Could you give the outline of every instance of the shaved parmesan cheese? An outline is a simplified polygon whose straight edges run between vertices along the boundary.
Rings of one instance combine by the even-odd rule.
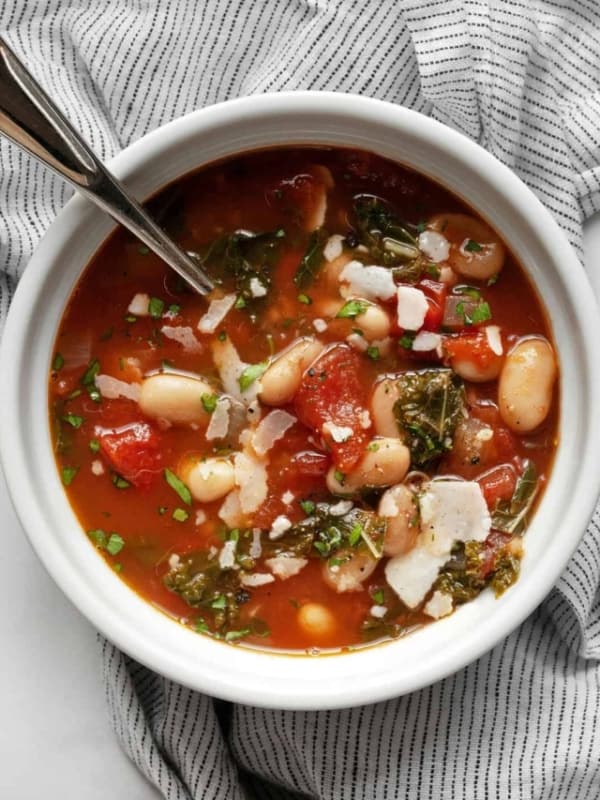
[[[252,297],[257,298],[265,296],[267,293],[267,287],[254,275],[249,282],[249,287]]]
[[[132,299],[127,309],[129,313],[139,317],[142,316],[149,316],[149,308],[150,298],[148,294],[138,293]]]
[[[380,266],[364,266],[360,261],[350,261],[344,268],[340,274],[340,281],[347,283],[350,295],[357,296],[367,299],[380,299],[384,300],[392,298],[396,291],[396,287],[391,270]]]
[[[290,505],[294,500],[295,496],[291,491],[287,490],[282,496],[281,498],[282,502],[286,505]]]
[[[168,560],[168,564],[170,569],[175,569],[179,566],[180,562],[180,557],[178,554],[174,553],[169,556]]]
[[[196,338],[191,327],[187,326],[171,326],[165,325],[160,329],[162,334],[167,338],[177,342],[182,345],[183,349],[187,352],[196,353],[201,352],[203,348],[201,344]]]
[[[101,460],[97,459],[92,462],[91,466],[91,470],[94,475],[97,476],[104,474],[105,470],[104,466]]]
[[[352,437],[354,432],[352,428],[345,426],[339,426],[329,421],[322,424],[322,431],[324,435],[329,435],[334,442],[339,443],[343,443],[347,441]]]
[[[429,307],[424,293],[419,289],[409,286],[399,286],[397,289],[397,318],[399,327],[405,330],[416,331],[422,327]]]
[[[353,507],[353,502],[349,500],[340,500],[337,504],[329,506],[329,513],[334,516],[343,516],[347,514]]]
[[[419,499],[421,528],[415,547],[408,553],[391,558],[385,568],[386,579],[393,590],[408,607],[414,608],[421,603],[436,579],[440,569],[450,557],[452,547],[456,541],[486,540],[491,528],[491,519],[479,484],[473,481],[451,480],[434,480],[427,484]],[[386,517],[381,508],[380,513]]]
[[[249,554],[251,558],[256,559],[260,558],[262,553],[261,536],[262,533],[260,528],[252,528],[252,541],[249,550]]]
[[[214,410],[211,415],[209,424],[206,431],[206,439],[210,441],[223,438],[227,435],[230,419],[229,413],[231,405],[230,399],[226,397],[220,397],[217,401]]]
[[[430,259],[434,262],[442,262],[448,260],[450,249],[450,242],[440,233],[435,231],[427,230],[419,234],[418,243],[419,249]]]
[[[240,500],[240,493],[239,489],[233,489],[226,497],[218,512],[219,518],[230,528],[243,527],[245,524],[245,516],[242,510]]]
[[[282,555],[265,560],[265,565],[278,577],[283,581],[299,573],[308,563],[308,559],[299,557],[285,556]]]
[[[424,607],[424,613],[436,619],[446,616],[452,612],[453,608],[453,601],[451,596],[443,592],[436,590],[430,599]]]
[[[316,199],[314,208],[306,215],[305,224],[306,230],[310,232],[322,227],[324,223],[327,209],[327,192],[325,187],[322,183],[316,186]]]
[[[261,388],[260,380],[255,380],[243,393],[240,388],[239,379],[245,368],[249,365],[241,360],[236,348],[228,338],[222,341],[217,339],[210,344],[214,362],[218,370],[223,387],[226,393],[242,401],[247,405],[251,405]]]
[[[442,337],[438,334],[426,331],[420,331],[414,339],[412,345],[412,350],[418,352],[427,352],[438,349],[441,345]]]
[[[267,475],[265,463],[246,452],[239,452],[234,457],[235,481],[240,490],[239,499],[242,512],[248,514],[256,511],[265,500],[268,492]]]
[[[360,334],[356,333],[352,333],[346,337],[346,341],[353,347],[360,352],[365,352],[369,346],[369,342]]]
[[[219,553],[219,567],[222,569],[232,569],[235,565],[235,553],[237,542],[233,540],[230,540],[225,542]]]
[[[237,298],[235,294],[229,294],[219,299],[212,299],[206,312],[199,320],[197,327],[200,332],[206,334],[213,333],[221,322],[229,312],[235,303]]]
[[[272,524],[271,529],[269,532],[269,537],[271,540],[275,540],[281,537],[288,529],[292,527],[291,521],[284,515],[280,515],[275,518]]]
[[[328,327],[327,322],[324,320],[319,318],[315,318],[312,323],[315,330],[319,333],[324,332]]]
[[[485,326],[485,331],[489,346],[492,351],[495,355],[499,356],[503,355],[503,346],[499,326],[493,325]]]
[[[448,555],[434,555],[421,547],[417,546],[409,552],[389,559],[385,567],[385,576],[388,583],[404,604],[411,608],[417,607],[427,594],[438,575],[440,569],[447,561]]]
[[[263,456],[272,448],[276,441],[282,438],[290,427],[291,427],[297,422],[297,418],[285,411],[279,409],[275,409],[267,414],[259,424],[254,434],[252,441],[253,448],[258,455]]]
[[[328,262],[332,262],[342,254],[343,248],[344,237],[338,234],[331,235],[324,246],[323,253],[324,257]]]
[[[195,515],[195,525],[199,526],[201,525],[206,521],[207,517],[205,512],[201,509],[197,509]]]
[[[372,617],[379,619],[383,618],[387,612],[387,607],[380,605],[375,605],[371,607],[369,612]]]
[[[108,375],[100,374],[95,376],[94,381],[96,387],[104,398],[109,399],[115,399],[120,397],[138,402],[140,396],[141,384],[137,383],[128,383],[114,378]]]
[[[434,481],[427,484],[427,489],[419,498],[421,525],[421,532],[424,547],[434,555],[448,556],[455,541],[484,541],[491,531],[491,520],[488,508],[479,485],[476,481],[446,480]]]
[[[258,587],[275,581],[275,579],[273,575],[269,573],[251,573],[241,577],[241,581],[242,585],[251,588]]]
[[[368,410],[365,409],[359,413],[358,418],[359,416],[359,423],[361,428],[365,430],[371,427],[372,421]]]

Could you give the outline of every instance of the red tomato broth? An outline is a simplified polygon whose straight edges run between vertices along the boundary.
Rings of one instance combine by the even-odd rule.
[[[202,430],[175,426],[158,431],[162,460],[146,486],[117,489],[107,462],[104,475],[94,475],[90,465],[103,456],[90,450],[89,441],[98,438],[97,427],[114,428],[147,421],[135,402],[119,399],[95,403],[81,386],[81,375],[92,358],[98,359],[103,373],[128,382],[168,365],[214,379],[217,374],[208,346],[193,354],[158,332],[164,321],[142,316],[128,322],[127,307],[138,291],[179,306],[172,320],[194,330],[207,302],[186,290],[158,259],[120,229],[111,236],[92,260],[70,298],[54,347],[64,358],[64,366],[50,377],[51,414],[55,402],[61,402],[61,411],[85,418],[79,429],[61,426],[68,443],[68,452],[57,452],[58,467],[79,468],[66,491],[84,530],[117,531],[126,542],[118,555],[103,554],[133,590],[173,617],[190,624],[207,614],[189,606],[163,583],[169,557],[221,545],[223,524],[216,516],[221,500],[201,506],[207,521],[196,525],[196,502],[189,508],[163,480],[162,467],[174,470],[189,455],[208,456],[214,453]],[[246,363],[258,363],[302,336],[314,334],[312,304],[303,303],[292,280],[304,251],[301,222],[286,191],[295,175],[310,175],[315,161],[330,168],[336,183],[329,193],[325,226],[331,232],[345,233],[349,227],[348,209],[353,196],[360,193],[382,196],[397,210],[399,217],[415,224],[439,211],[473,213],[454,196],[421,175],[370,154],[349,151],[299,149],[253,153],[210,166],[188,176],[150,201],[154,211],[164,209],[163,198],[169,199],[162,223],[192,252],[219,235],[240,228],[255,230],[292,229],[291,242],[281,252],[264,308],[254,320],[246,309],[232,309],[214,336],[224,330]],[[251,589],[249,600],[240,607],[240,625],[256,616],[268,624],[268,637],[247,636],[247,643],[287,649],[338,648],[361,644],[361,624],[373,603],[370,590],[384,581],[381,563],[362,591],[338,593],[321,581],[319,559],[313,559],[295,576]],[[304,517],[298,501],[309,498],[318,501],[328,496],[324,477],[332,456],[319,450],[308,420],[302,417],[270,453],[268,498],[256,515],[255,524],[267,528],[283,512],[294,523]],[[493,312],[493,322],[509,332],[507,343],[527,334],[542,334],[551,340],[549,327],[536,293],[509,250],[499,280],[484,291]],[[518,464],[534,454],[542,487],[548,476],[557,441],[558,402],[555,395],[552,410],[540,428],[525,437],[504,433],[505,449],[490,467],[458,464],[451,454],[443,457],[437,470],[475,479],[495,465]],[[377,375],[430,366],[428,360],[396,349],[374,360],[355,354],[361,365],[363,404]],[[499,426],[495,382],[468,385],[468,405],[474,418]],[[332,613],[336,623],[329,634],[313,639],[297,623],[297,608],[308,602],[323,603]],[[326,345],[343,341],[356,325],[352,319],[336,319],[318,336]],[[313,302],[329,290],[323,270],[305,293]],[[418,609],[398,616],[408,629],[430,620]],[[285,504],[281,499],[287,488],[294,492],[294,502]],[[172,518],[176,508],[190,514],[183,522]],[[65,397],[79,389],[81,394],[65,402]]]

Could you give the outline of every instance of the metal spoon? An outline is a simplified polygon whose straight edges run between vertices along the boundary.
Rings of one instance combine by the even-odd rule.
[[[171,267],[194,289],[201,294],[208,294],[214,287],[212,281],[196,263],[167,236],[136,200],[130,196],[121,183],[109,172],[31,75],[0,36],[0,133],[50,168],[117,221],[123,225]]]

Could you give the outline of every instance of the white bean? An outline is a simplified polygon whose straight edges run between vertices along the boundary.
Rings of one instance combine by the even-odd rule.
[[[164,419],[174,424],[208,424],[209,415],[203,406],[201,398],[205,394],[213,395],[214,391],[210,384],[201,379],[177,374],[161,373],[145,378],[142,383],[139,400],[139,406],[143,413],[154,419]]]
[[[495,232],[483,221],[469,215],[457,213],[435,215],[428,223],[428,228],[441,232],[450,243],[450,253],[447,261],[455,271],[466,277],[482,280],[486,280],[499,273],[503,266],[505,258],[505,247]]]
[[[476,383],[480,383],[495,380],[500,373],[503,362],[503,357],[494,355],[485,366],[479,363],[476,358],[471,359],[467,357],[455,358],[451,359],[451,364],[453,371],[465,380]]]
[[[355,327],[357,327],[362,331],[364,338],[370,341],[386,338],[390,332],[391,324],[389,316],[383,308],[376,304],[370,304],[363,313],[355,316]]]
[[[190,461],[179,470],[179,476],[188,487],[194,499],[202,503],[207,503],[221,498],[228,494],[235,486],[235,474],[233,464],[224,458],[209,458],[203,461]]]
[[[336,562],[341,559],[343,563],[331,566],[327,560],[322,566],[322,574],[324,582],[338,593],[362,590],[364,581],[370,577],[376,568],[378,562],[369,553],[336,553]],[[343,560],[345,556],[349,556],[348,560]]]
[[[378,508],[378,515],[386,519],[387,523],[383,547],[384,554],[391,557],[406,553],[414,547],[419,530],[418,513],[414,494],[403,483],[389,488],[381,497]]]
[[[398,438],[376,437],[369,444],[365,453],[354,469],[343,477],[341,481],[336,476],[339,471],[332,466],[327,473],[326,480],[327,487],[331,493],[339,495],[349,495],[368,487],[381,487],[390,486],[401,482],[407,473],[410,463],[410,453],[408,449]]]
[[[259,398],[263,403],[273,406],[280,406],[289,403],[293,398],[301,383],[303,371],[317,358],[323,348],[323,344],[313,338],[305,338],[295,343],[278,355],[260,379],[261,388],[259,394]]]
[[[546,339],[538,337],[521,339],[507,355],[500,377],[498,389],[500,414],[507,426],[517,433],[526,433],[535,429],[544,421],[551,407],[553,385],[557,376],[557,367],[553,349]]]
[[[318,637],[325,637],[333,632],[336,626],[336,622],[332,613],[325,605],[314,602],[308,602],[299,609],[297,615],[298,624],[302,627],[307,634]]]
[[[397,381],[393,378],[384,378],[377,383],[371,397],[370,410],[376,435],[394,438],[401,438],[401,436],[394,412],[394,405],[399,398],[399,391]]]

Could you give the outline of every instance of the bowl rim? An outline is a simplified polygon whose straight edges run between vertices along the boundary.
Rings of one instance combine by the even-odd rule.
[[[274,652],[235,648],[192,633],[168,620],[168,624],[185,636],[206,640],[201,647],[216,665],[198,679],[197,664],[185,663],[133,626],[108,595],[93,595],[43,531],[40,500],[25,490],[34,454],[23,449],[28,421],[22,418],[24,379],[21,373],[34,325],[28,311],[40,300],[57,254],[77,231],[102,215],[80,196],[73,197],[59,213],[39,243],[16,289],[0,346],[0,372],[5,375],[3,413],[0,417],[0,455],[12,503],[34,550],[55,582],[97,629],[135,659],[177,682],[225,699],[267,707],[301,709],[333,708],[373,702],[419,689],[445,677],[480,657],[515,629],[537,607],[562,572],[585,531],[600,490],[600,474],[594,470],[594,444],[600,444],[600,415],[595,419],[590,402],[600,385],[600,375],[594,369],[593,342],[600,340],[600,318],[585,273],[560,227],[527,186],[508,168],[464,135],[414,111],[376,99],[330,92],[287,92],[234,99],[195,111],[150,132],[110,160],[109,167],[120,178],[132,176],[175,142],[229,125],[251,124],[259,117],[282,120],[305,114],[330,120],[334,128],[347,119],[391,126],[403,131],[417,127],[424,147],[435,147],[463,165],[475,160],[483,184],[490,184],[523,217],[525,226],[540,241],[545,237],[552,243],[554,269],[572,309],[577,309],[576,325],[582,350],[582,388],[577,388],[581,402],[587,399],[584,424],[586,444],[577,465],[583,476],[575,485],[573,497],[562,518],[569,533],[549,543],[544,573],[532,580],[518,607],[509,593],[494,609],[495,625],[484,626],[464,642],[451,646],[434,660],[398,677],[392,668],[382,668],[376,677],[366,675],[363,685],[354,685],[357,676],[351,671],[352,686],[343,686],[330,675],[320,683],[313,678],[319,672],[310,665],[328,659],[299,656],[313,682],[298,685],[294,694],[284,679],[262,675],[268,660],[290,664],[290,657]],[[127,602],[133,616],[146,617],[137,604],[149,605],[128,588],[129,601],[124,600],[123,585],[116,575],[103,576],[120,601]],[[477,620],[466,605],[446,620],[435,622],[434,629],[461,615],[467,626]],[[333,659],[370,664],[363,651],[333,655]],[[367,649],[388,654],[402,639]],[[57,506],[70,508],[64,492]],[[488,599],[480,597],[482,608],[492,609]],[[99,563],[104,570],[104,561],[92,553]],[[116,227],[105,222],[107,230]]]

